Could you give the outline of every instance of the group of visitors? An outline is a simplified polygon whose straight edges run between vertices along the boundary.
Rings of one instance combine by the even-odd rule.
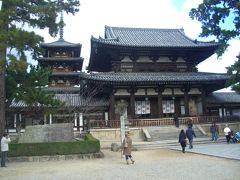
[[[229,128],[228,124],[226,124],[224,129],[223,130],[224,134],[226,138],[227,143],[229,144],[230,142],[235,143],[237,142],[237,140],[234,135],[234,132]],[[215,143],[218,139],[219,135],[219,131],[218,127],[214,121],[210,127],[210,131],[212,135],[212,141],[215,141]]]
[[[226,138],[227,143],[229,144],[230,142],[235,143],[238,141],[236,137],[235,136],[234,132],[229,128],[228,124],[226,124],[224,129],[223,130],[224,134]],[[217,126],[215,122],[214,121],[210,128],[210,131],[212,135],[212,141],[216,141],[218,140],[219,132],[218,126]]]
[[[193,137],[196,137],[196,135],[193,129],[193,127],[192,123],[188,123],[188,127],[186,131],[186,133],[183,129],[180,131],[179,138],[179,143],[180,143],[182,148],[182,152],[185,153],[185,149],[187,145],[187,140],[188,138],[189,145],[189,149],[192,149],[193,147]]]
[[[239,142],[238,141],[237,137],[236,136],[232,130],[228,127],[228,125],[227,123],[224,129],[224,133],[226,138],[226,140],[229,145],[230,142],[235,143]]]
[[[189,145],[189,149],[192,149],[193,147],[193,137],[196,137],[194,130],[192,128],[192,123],[188,123],[188,127],[186,131],[186,133],[183,129],[180,131],[179,138],[179,143],[180,143],[182,148],[182,152],[185,153],[185,149],[187,145],[187,140],[188,138]],[[223,130],[224,133],[226,138],[227,143],[229,144],[230,142],[235,143],[238,141],[233,132],[229,127],[228,124],[226,124],[224,129]],[[214,121],[210,127],[211,137],[211,141],[216,142],[218,140],[219,136],[219,131],[218,127]]]

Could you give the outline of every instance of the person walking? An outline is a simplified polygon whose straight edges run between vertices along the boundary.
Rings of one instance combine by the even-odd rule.
[[[194,126],[193,125],[193,121],[190,117],[187,122],[187,126],[190,127]]]
[[[230,141],[230,135],[231,131],[229,127],[228,128],[228,124],[226,124],[224,130],[224,132],[228,145]]]
[[[210,127],[210,131],[212,135],[212,139],[210,140],[214,141],[217,141],[218,137],[218,133],[219,133],[218,127],[214,121]]]
[[[183,129],[180,131],[179,138],[179,143],[180,143],[182,148],[182,152],[185,153],[186,141],[186,135]]]
[[[189,149],[192,149],[193,147],[193,137],[196,137],[194,130],[192,129],[192,125],[188,125],[188,127],[186,131],[186,137],[188,138],[189,142]]]
[[[175,114],[174,117],[175,126],[178,128],[179,128],[179,119],[177,114]]]
[[[135,162],[133,159],[132,154],[131,156],[132,144],[132,140],[130,136],[130,132],[126,132],[125,134],[125,138],[124,138],[122,146],[123,146],[123,155],[125,155],[126,163],[129,164],[129,158],[131,161],[133,165]]]
[[[7,133],[4,133],[2,138],[1,141],[1,167],[7,167],[6,165],[7,155],[8,157],[9,145],[7,145],[11,142],[10,138]]]

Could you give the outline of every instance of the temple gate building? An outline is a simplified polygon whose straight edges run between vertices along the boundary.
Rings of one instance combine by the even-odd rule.
[[[224,88],[226,80],[230,77],[225,73],[216,73],[198,72],[197,65],[205,60],[212,55],[218,49],[219,44],[215,42],[202,42],[193,40],[186,36],[183,29],[166,29],[132,28],[114,27],[106,26],[105,31],[104,38],[91,37],[91,49],[89,63],[87,68],[88,72],[82,72],[83,59],[81,56],[81,44],[68,42],[63,39],[63,29],[61,29],[59,40],[51,43],[42,43],[41,46],[44,50],[43,56],[38,60],[40,65],[44,67],[49,67],[52,72],[49,81],[46,91],[50,91],[55,93],[57,99],[65,102],[65,106],[55,114],[45,115],[37,120],[31,119],[25,115],[23,102],[12,103],[11,107],[14,112],[11,118],[12,124],[15,128],[17,121],[24,122],[24,125],[30,125],[37,124],[41,120],[49,124],[54,123],[73,122],[75,127],[81,127],[90,120],[105,120],[103,121],[119,120],[119,110],[128,119],[152,119],[171,118],[175,115],[182,117],[218,116],[222,117],[235,115],[240,117],[240,95],[234,92],[215,93],[214,91]]]
[[[212,96],[212,92],[224,88],[225,83],[229,76],[223,73],[214,73],[198,72],[197,65],[212,55],[213,55],[219,44],[215,42],[202,42],[188,38],[184,33],[183,29],[161,29],[139,28],[131,28],[113,27],[105,26],[105,38],[91,38],[91,54],[88,68],[89,74],[84,73],[80,75],[80,78],[92,85],[98,86],[99,85],[103,86],[103,91],[99,93],[99,96],[109,98],[109,106],[108,111],[110,120],[116,119],[116,109],[118,104],[122,102],[126,104],[126,111],[128,119],[154,118],[173,117],[174,113],[180,116],[196,116],[219,115],[226,116],[226,107],[208,103],[208,97]],[[239,95],[232,93],[233,96],[239,100]],[[216,109],[221,112],[216,114]],[[239,102],[236,106],[239,108]],[[215,97],[219,95],[215,94]],[[239,113],[239,110],[235,112]]]

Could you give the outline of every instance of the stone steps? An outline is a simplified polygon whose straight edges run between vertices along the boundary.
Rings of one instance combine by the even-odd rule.
[[[186,130],[186,126],[181,126],[178,128],[177,128],[174,126],[163,126],[159,127],[145,127],[145,128],[148,132],[151,137],[151,141],[155,141],[166,140],[178,139],[179,134],[181,130],[182,129]],[[202,138],[207,136],[201,132],[197,126],[193,126],[193,128],[197,137]]]
[[[167,148],[176,147],[180,146],[180,145],[177,140],[166,140],[164,141],[160,141],[144,143],[133,143],[133,149],[138,150],[145,150],[156,149]],[[201,144],[218,143],[226,143],[226,142],[225,138],[218,138],[220,139],[216,142],[212,142],[211,139],[212,138],[195,138],[193,142],[194,145]]]

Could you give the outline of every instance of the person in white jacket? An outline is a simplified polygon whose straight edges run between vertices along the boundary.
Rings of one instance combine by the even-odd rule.
[[[230,133],[231,131],[229,127],[228,128],[228,124],[227,123],[224,129],[224,132],[228,145],[230,141]]]
[[[4,133],[2,138],[1,141],[1,167],[7,167],[6,165],[6,161],[8,154],[9,149],[9,145],[8,145],[11,141],[7,133]]]

